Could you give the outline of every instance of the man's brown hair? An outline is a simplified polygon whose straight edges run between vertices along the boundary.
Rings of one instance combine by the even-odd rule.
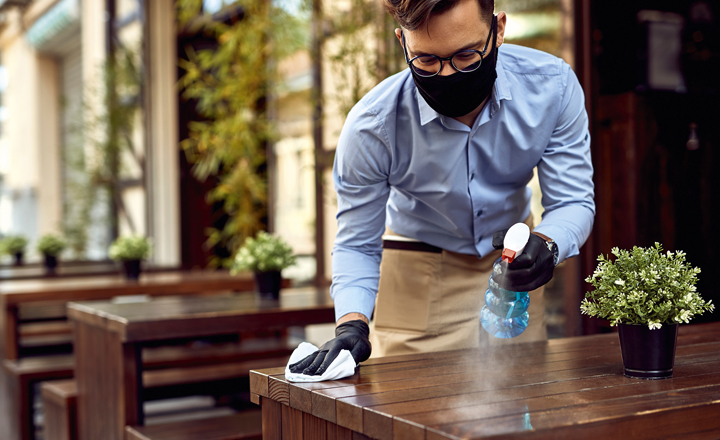
[[[432,14],[440,14],[451,9],[456,6],[459,0],[382,0],[383,5],[388,12],[398,23],[401,27],[410,31],[415,30],[422,26]],[[494,0],[477,0],[480,7],[482,18],[491,21],[494,10]]]

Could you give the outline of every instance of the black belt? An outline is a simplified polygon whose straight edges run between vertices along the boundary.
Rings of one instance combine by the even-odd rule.
[[[425,252],[438,253],[442,253],[442,248],[437,247],[423,242],[415,241],[386,240],[385,240],[383,240],[383,249],[391,249],[404,250]]]

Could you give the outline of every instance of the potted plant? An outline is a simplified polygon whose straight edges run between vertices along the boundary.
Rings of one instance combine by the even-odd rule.
[[[7,254],[15,257],[15,266],[21,266],[23,263],[23,257],[28,241],[23,235],[9,235],[0,240],[0,250],[2,254]]]
[[[57,258],[67,246],[66,242],[61,238],[54,234],[46,234],[39,239],[37,243],[37,250],[44,255],[45,265],[46,268],[49,273],[53,273],[57,265]]]
[[[241,271],[254,271],[256,283],[256,290],[261,297],[267,298],[278,299],[281,281],[281,271],[295,263],[292,248],[280,237],[261,231],[254,238],[249,237],[236,254],[232,268],[232,274]]]
[[[151,252],[151,243],[147,237],[137,236],[123,236],[116,239],[111,245],[109,249],[109,257],[114,260],[123,262],[124,272],[127,279],[132,280],[137,280],[141,271],[141,261],[148,258]]]
[[[649,248],[635,247],[630,251],[613,248],[614,262],[600,254],[596,271],[586,279],[595,289],[586,293],[580,307],[583,314],[608,319],[612,326],[618,325],[625,376],[638,378],[659,379],[672,377],[678,324],[689,323],[693,316],[715,309],[711,301],[705,302],[696,289],[697,275],[701,271],[686,261],[684,251],[663,253],[662,245],[657,243]]]

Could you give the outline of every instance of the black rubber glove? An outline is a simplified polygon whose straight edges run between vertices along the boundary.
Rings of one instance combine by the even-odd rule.
[[[552,278],[555,265],[553,255],[542,238],[534,234],[530,234],[530,237],[522,253],[509,264],[502,262],[504,276],[499,277],[496,281],[501,288],[517,292],[532,291],[544,285]],[[493,236],[493,248],[498,249],[503,249],[503,243],[506,230],[496,232]]]
[[[369,326],[363,320],[351,320],[337,326],[335,330],[336,337],[322,345],[319,350],[309,355],[300,361],[289,366],[291,373],[300,373],[308,375],[322,375],[337,357],[342,349],[349,350],[355,361],[357,363],[367,360],[371,353],[371,345],[369,341]]]

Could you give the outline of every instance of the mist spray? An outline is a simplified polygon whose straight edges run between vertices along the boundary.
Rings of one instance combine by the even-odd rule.
[[[485,294],[485,304],[481,311],[481,322],[483,327],[490,335],[500,338],[513,338],[524,332],[528,325],[529,315],[527,311],[529,304],[528,292],[516,292],[501,288],[497,282],[504,277],[503,267],[512,262],[516,257],[522,253],[529,239],[530,233],[529,227],[523,223],[517,223],[508,230],[505,236],[503,244],[504,248],[502,255],[493,265],[493,271],[489,280],[489,286]]]

